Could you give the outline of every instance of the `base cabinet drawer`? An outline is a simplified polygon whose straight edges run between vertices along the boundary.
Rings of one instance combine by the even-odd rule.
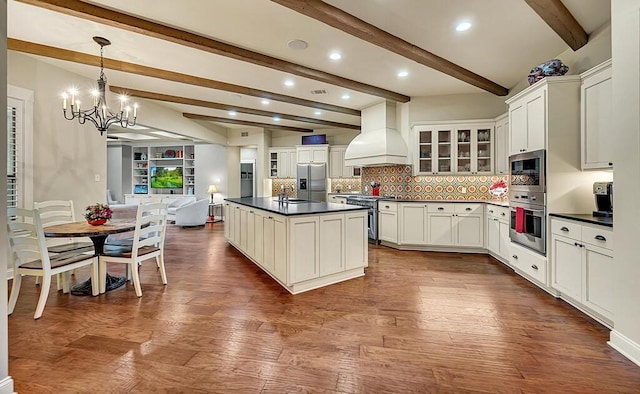
[[[535,280],[546,286],[548,285],[547,280],[547,261],[546,257],[529,250],[511,242],[511,250],[510,263],[514,268]]]

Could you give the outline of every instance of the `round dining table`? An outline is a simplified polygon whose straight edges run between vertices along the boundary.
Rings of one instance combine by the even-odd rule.
[[[45,237],[59,238],[80,237],[88,237],[93,241],[95,255],[99,256],[103,253],[105,241],[109,235],[131,231],[135,229],[136,223],[135,219],[131,220],[123,219],[113,219],[102,225],[91,225],[84,221],[48,226],[43,229]],[[120,287],[126,283],[126,278],[112,276],[107,274],[106,285],[106,292]],[[71,294],[76,295],[91,295],[91,279],[75,286],[71,290]]]

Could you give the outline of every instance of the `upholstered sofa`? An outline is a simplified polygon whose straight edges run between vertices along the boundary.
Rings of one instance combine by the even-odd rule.
[[[208,216],[209,200],[207,199],[201,199],[181,206],[175,209],[175,216],[174,214],[175,225],[184,226],[200,226],[205,224]]]

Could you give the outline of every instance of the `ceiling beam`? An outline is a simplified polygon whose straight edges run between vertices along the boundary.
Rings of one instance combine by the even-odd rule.
[[[314,131],[312,129],[308,129],[302,128],[271,124],[248,121],[212,116],[190,113],[183,113],[183,116],[190,119],[209,121],[217,122],[221,123],[242,125],[262,128],[283,130],[287,131],[302,132],[312,133]]]
[[[105,58],[103,68],[134,74],[203,87],[273,100],[318,109],[351,115],[360,116],[359,110],[322,103],[276,93],[204,78],[136,64]],[[7,49],[51,58],[99,67],[100,63],[100,57],[87,54],[15,39],[7,38]]]
[[[271,0],[274,2],[368,42],[445,74],[499,96],[504,96],[508,94],[508,89],[445,59],[423,49],[339,9],[320,0]]]
[[[319,70],[300,65],[235,46],[184,30],[154,22],[78,0],[17,0],[24,3],[40,7],[137,33],[168,41],[196,49],[265,67],[315,80],[383,98],[387,100],[400,102],[404,103],[410,101],[410,97],[399,93],[345,78]]]
[[[307,117],[278,113],[243,107],[195,99],[132,89],[123,87],[113,86],[108,87],[112,92],[140,98],[190,105],[209,108],[226,111],[234,111],[242,113],[273,118],[275,116],[289,120],[341,128],[360,130],[361,126]]]
[[[588,35],[566,7],[561,0],[524,0],[564,41],[575,51],[588,43]]]

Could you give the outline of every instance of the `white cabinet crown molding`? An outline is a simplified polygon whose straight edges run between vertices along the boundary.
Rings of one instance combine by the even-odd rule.
[[[505,103],[509,105],[518,100],[537,90],[542,89],[548,85],[553,84],[572,83],[579,82],[581,79],[580,75],[564,75],[566,76],[547,77],[524,89],[516,94],[505,101]]]

